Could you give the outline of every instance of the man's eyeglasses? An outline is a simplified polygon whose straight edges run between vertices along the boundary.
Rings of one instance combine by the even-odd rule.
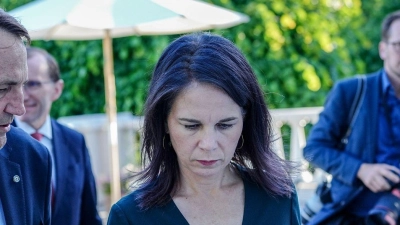
[[[390,45],[392,45],[395,51],[400,53],[400,41],[396,41],[398,42],[386,42]]]
[[[39,89],[43,84],[54,83],[53,81],[44,81],[44,82],[29,80],[31,81],[27,81],[24,85],[24,90],[28,90],[31,91]]]

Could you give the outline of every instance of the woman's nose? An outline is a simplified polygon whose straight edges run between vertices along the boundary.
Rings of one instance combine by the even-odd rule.
[[[217,135],[215,131],[207,130],[209,131],[204,131],[201,138],[200,139],[199,143],[199,147],[204,150],[209,151],[215,150],[217,147]]]

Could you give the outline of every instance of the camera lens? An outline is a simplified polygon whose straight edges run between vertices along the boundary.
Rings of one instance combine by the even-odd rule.
[[[318,212],[319,212],[323,205],[318,195],[315,195],[307,201],[304,206],[301,212],[302,222],[304,224],[305,224]]]
[[[369,213],[368,217],[367,218],[367,224],[370,225],[384,225],[397,224],[399,223],[400,205],[400,190],[399,188],[395,188],[391,190],[393,191],[387,193],[380,198],[377,203],[374,207]]]

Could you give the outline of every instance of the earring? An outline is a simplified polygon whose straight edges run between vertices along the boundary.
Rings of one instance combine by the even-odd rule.
[[[244,138],[242,134],[241,136],[242,142],[240,147],[236,149],[242,149],[242,148],[244,144]]]
[[[165,148],[164,144],[165,138],[165,134],[163,137],[163,141],[162,144],[164,150]]]

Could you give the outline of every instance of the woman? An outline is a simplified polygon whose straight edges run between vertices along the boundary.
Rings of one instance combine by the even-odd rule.
[[[112,207],[108,221],[110,225],[137,224],[193,224],[274,224],[278,225],[293,224],[300,224],[298,200],[289,172],[293,169],[290,163],[279,158],[271,148],[272,137],[271,118],[264,101],[262,92],[251,68],[241,52],[229,41],[222,37],[207,33],[198,33],[182,36],[173,42],[165,49],[154,70],[145,107],[144,140],[142,151],[142,162],[145,167],[143,171],[138,174],[137,187],[134,192],[123,198]]]

